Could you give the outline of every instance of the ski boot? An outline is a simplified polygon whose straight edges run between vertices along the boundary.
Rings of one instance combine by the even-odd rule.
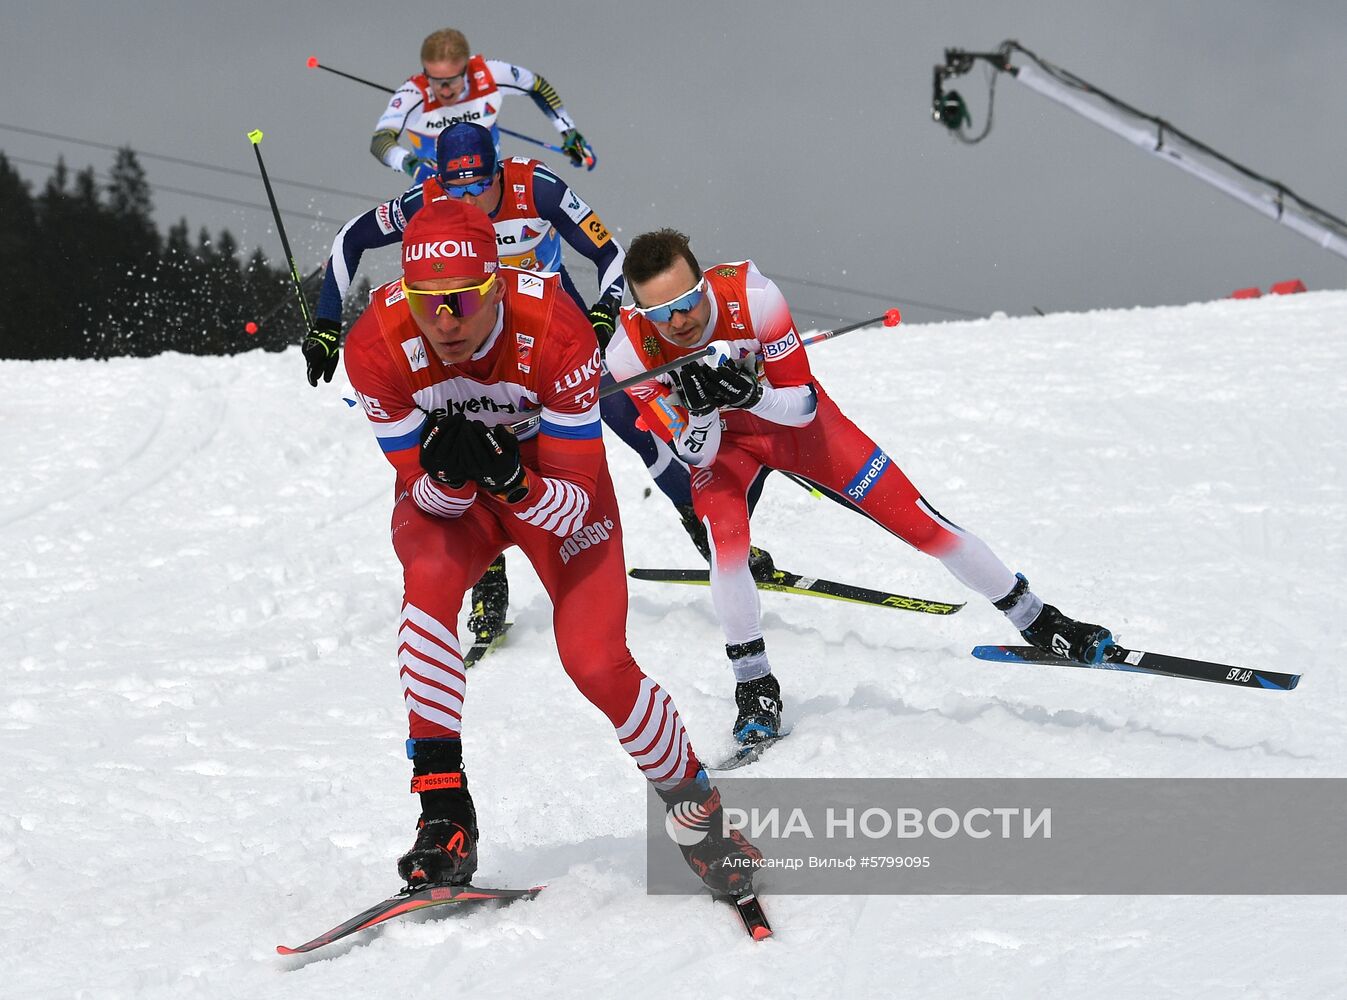
[[[1061,658],[1089,664],[1097,664],[1104,661],[1110,648],[1115,645],[1110,630],[1101,626],[1072,619],[1061,613],[1056,607],[1042,602],[1029,588],[1026,578],[1021,574],[1017,574],[1017,582],[1008,595],[995,603],[1019,629],[1024,639],[1032,645]]]
[[[692,505],[675,505],[683,526],[700,555],[709,563],[711,558],[709,542],[705,525],[699,520]]]
[[[475,641],[481,643],[489,642],[503,631],[505,626],[509,595],[505,558],[502,553],[493,561],[474,586],[472,592],[472,609],[467,621],[467,626]]]
[[[749,566],[751,574],[755,582],[771,582],[776,572],[773,557],[764,549],[754,546],[750,546],[749,557]]]
[[[461,742],[446,740],[409,740],[409,752],[413,754],[414,772],[412,791],[421,794],[422,813],[417,825],[417,835],[413,847],[398,859],[397,870],[410,889],[432,884],[464,885],[470,882],[478,863],[478,830],[475,809],[461,765]]]
[[[738,709],[738,716],[734,724],[733,733],[735,740],[744,745],[748,745],[780,737],[782,704],[779,681],[770,673],[765,676],[748,681],[739,682],[736,686],[735,698]]]
[[[705,771],[701,769],[694,778],[680,789],[670,792],[660,792],[668,812],[666,828],[679,847],[687,864],[714,895],[737,897],[752,892],[752,877],[762,859],[762,853],[737,830],[726,831],[719,790],[712,787]]]
[[[1072,619],[1064,615],[1055,606],[1044,604],[1041,612],[1021,634],[1029,643],[1063,658],[1089,664],[1103,663],[1109,649],[1115,645],[1110,630],[1101,626]]]

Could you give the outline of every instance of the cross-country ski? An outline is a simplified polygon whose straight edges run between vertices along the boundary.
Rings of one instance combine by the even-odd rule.
[[[776,569],[766,579],[754,579],[758,590],[810,596],[937,615],[953,614],[965,606],[961,603],[952,603],[882,591],[788,572]],[[710,571],[697,569],[653,568],[631,568],[627,574],[637,580],[698,585],[709,585]]]
[[[276,951],[284,956],[307,953],[400,916],[433,908],[440,908],[447,911],[489,903],[507,903],[522,899],[533,899],[544,887],[539,885],[528,889],[507,889],[487,888],[470,885],[430,885],[411,890],[406,890],[379,902],[306,943],[292,947],[277,944]]]
[[[1187,658],[1166,654],[1140,651],[1114,645],[1096,662],[1086,662],[1065,658],[1033,646],[1014,646],[982,645],[974,648],[971,654],[979,659],[1007,663],[1030,663],[1129,672],[1195,680],[1260,689],[1289,691],[1295,689],[1300,680],[1300,675]]]

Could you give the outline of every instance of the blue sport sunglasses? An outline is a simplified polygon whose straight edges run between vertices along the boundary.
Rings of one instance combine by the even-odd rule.
[[[447,195],[454,198],[460,198],[465,195],[478,196],[482,194],[490,187],[494,180],[494,175],[490,175],[468,184],[452,185],[440,178],[441,186]]]
[[[634,311],[654,323],[668,323],[675,312],[688,312],[700,305],[705,296],[705,276],[689,291],[667,302],[649,307],[634,306]]]

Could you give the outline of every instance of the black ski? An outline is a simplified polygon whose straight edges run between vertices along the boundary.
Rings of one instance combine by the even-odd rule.
[[[513,623],[507,621],[497,633],[483,632],[477,636],[463,657],[463,662],[465,669],[474,665],[488,653],[500,647],[504,642],[505,637]]]
[[[767,737],[752,743],[739,746],[735,751],[718,763],[707,765],[708,770],[717,772],[737,769],[755,763],[769,749],[789,734],[789,730],[772,737]]]
[[[937,615],[950,615],[965,607],[962,603],[947,603],[875,590],[827,580],[807,577],[777,569],[768,579],[755,581],[760,590],[826,598],[872,606],[892,608]],[[709,569],[645,568],[629,569],[629,576],[635,579],[658,582],[709,585]]]
[[[1129,672],[1189,679],[1254,688],[1277,690],[1292,690],[1297,686],[1301,675],[1274,672],[1220,663],[1128,649],[1115,645],[1108,650],[1104,662],[1092,664],[1062,658],[1033,646],[1013,646],[986,645],[974,647],[972,655],[981,659],[998,662],[1037,663]]]
[[[306,953],[393,918],[415,911],[440,906],[452,905],[458,907],[494,902],[510,902],[521,899],[533,899],[545,886],[537,886],[527,889],[503,889],[472,886],[431,885],[415,889],[405,889],[394,896],[377,903],[364,911],[312,940],[296,947],[276,946],[278,954],[291,955]]]

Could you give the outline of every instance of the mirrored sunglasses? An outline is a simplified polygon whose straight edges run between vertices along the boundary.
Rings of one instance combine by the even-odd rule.
[[[409,309],[414,317],[430,323],[434,323],[442,308],[447,310],[450,315],[459,318],[467,318],[481,311],[487,300],[487,294],[493,285],[496,275],[492,274],[481,284],[466,288],[443,291],[422,291],[409,288],[404,278],[401,284]]]
[[[655,323],[668,323],[675,312],[688,312],[700,305],[705,296],[705,276],[689,291],[667,302],[648,307],[634,306],[634,311]]]
[[[466,195],[473,196],[480,196],[493,184],[494,176],[488,176],[466,184],[452,184],[441,175],[440,179],[442,188],[447,195],[454,198],[461,198]]]

